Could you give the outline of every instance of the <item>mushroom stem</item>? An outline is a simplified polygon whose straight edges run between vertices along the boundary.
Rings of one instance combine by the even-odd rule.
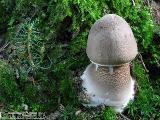
[[[129,64],[125,64],[122,66],[120,66],[114,67],[114,71],[112,76],[109,72],[109,71],[108,67],[103,66],[99,66],[99,67],[96,72],[95,69],[96,69],[96,65],[92,63],[90,65],[89,64],[81,77],[82,81],[83,80],[82,84],[84,95],[82,96],[84,101],[82,104],[85,106],[96,106],[104,104],[108,106],[112,106],[115,111],[118,112],[122,112],[123,110],[127,105],[130,100],[133,100],[135,92],[134,89],[135,82],[133,78],[131,77],[130,72],[130,66]]]

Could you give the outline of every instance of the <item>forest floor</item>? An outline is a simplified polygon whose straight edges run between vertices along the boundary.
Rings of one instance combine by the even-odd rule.
[[[25,85],[20,88],[28,98],[30,98],[33,104],[30,110],[35,111],[43,106],[39,106],[39,104],[36,104],[36,99],[40,100],[45,101],[46,106],[52,110],[48,112],[49,114],[50,120],[60,119],[61,120],[101,120],[102,116],[106,120],[115,120],[113,119],[122,120],[127,120],[131,119],[138,120],[143,120],[143,117],[150,118],[149,120],[154,120],[152,119],[159,120],[160,118],[160,109],[157,107],[160,107],[160,92],[159,94],[160,88],[160,61],[158,60],[154,63],[150,63],[152,57],[152,52],[149,48],[145,53],[142,54],[143,58],[143,62],[137,58],[133,63],[133,69],[132,74],[134,74],[139,84],[137,93],[135,98],[135,102],[132,101],[122,114],[117,114],[109,108],[104,108],[104,106],[96,108],[86,108],[80,104],[74,103],[76,105],[72,105],[73,102],[77,102],[77,98],[72,98],[78,93],[74,93],[81,89],[80,84],[81,84],[79,76],[81,75],[85,68],[88,63],[89,62],[82,59],[82,63],[73,61],[76,59],[80,59],[81,53],[86,51],[81,49],[80,52],[77,52],[73,59],[67,59],[65,57],[70,57],[70,53],[66,53],[73,48],[67,48],[70,38],[71,38],[70,31],[60,30],[61,34],[65,33],[65,35],[58,36],[58,40],[63,40],[63,46],[57,47],[56,51],[54,56],[58,58],[55,62],[59,68],[57,68],[53,71],[49,69],[47,72],[48,78],[43,74],[45,70],[40,71],[37,77],[34,77],[33,73],[29,73],[29,82],[23,81]],[[160,1],[158,0],[148,2],[145,3],[152,7],[151,8],[153,17],[155,22],[158,27],[160,25]],[[6,42],[4,36],[0,34],[0,59],[8,60],[8,52],[5,51],[9,46],[10,43]],[[160,50],[159,46],[160,44],[160,27],[157,28],[153,34],[153,44],[157,45],[156,49]],[[69,61],[74,63],[69,64],[71,67],[72,71],[70,75],[66,72],[68,65],[63,66],[58,60],[66,59],[66,61],[64,60],[64,64]],[[71,20],[70,18],[66,18],[61,24],[60,28],[64,26],[69,29]],[[14,70],[17,81],[23,72],[23,68],[21,73]],[[41,85],[45,88],[42,94],[38,92],[36,88],[40,89]],[[56,83],[52,83],[52,81],[49,81],[49,84],[46,82],[49,78],[57,80]],[[53,87],[55,85],[62,88],[60,90],[54,90]],[[66,79],[70,79],[74,80],[74,83],[70,83],[70,80],[65,81]],[[49,99],[53,99],[55,96],[56,102],[47,100]],[[143,66],[144,62],[146,68],[149,72],[145,71]],[[16,110],[18,111],[23,110],[18,106]],[[38,78],[39,76],[45,79],[41,84],[42,79]],[[0,109],[3,109],[4,106],[0,104]],[[12,108],[13,104],[9,110],[15,109],[16,108]],[[74,89],[72,94],[72,88],[74,85]],[[71,98],[71,103],[67,103],[68,102]],[[11,52],[15,52],[13,48]],[[49,55],[51,51],[47,51]],[[60,78],[61,82],[57,82]],[[58,72],[63,69],[64,71],[60,72]],[[52,75],[54,74],[58,73],[58,75]],[[38,86],[34,85],[38,83]],[[58,94],[54,92],[54,91],[58,92]],[[38,97],[36,94],[34,93],[38,93]],[[52,94],[49,93],[51,90]],[[0,31],[4,33],[5,29],[4,31]],[[67,31],[67,35],[65,37],[66,33]],[[35,80],[40,80],[40,82]],[[32,104],[28,102],[27,104]],[[66,51],[63,53],[62,51]],[[50,91],[46,90],[50,89]],[[67,76],[68,74],[69,78]],[[65,85],[68,84],[68,86]],[[16,67],[13,65],[16,68],[18,65]]]

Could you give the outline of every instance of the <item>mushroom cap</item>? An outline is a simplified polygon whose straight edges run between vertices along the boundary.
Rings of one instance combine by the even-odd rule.
[[[91,29],[89,33],[87,44],[87,50],[86,48],[87,55],[91,61],[103,65],[117,65],[127,63],[133,60],[136,56],[138,52],[137,48],[137,44],[132,31],[130,27],[126,21],[121,17],[117,15],[113,14],[107,14],[95,22]]]

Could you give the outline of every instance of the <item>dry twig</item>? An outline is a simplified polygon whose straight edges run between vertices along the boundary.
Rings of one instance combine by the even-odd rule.
[[[119,113],[121,117],[122,116],[125,120],[132,120],[130,119],[121,113]]]
[[[134,0],[132,0],[133,6],[135,6],[135,4]]]
[[[138,54],[142,64],[146,72],[148,73],[149,71],[146,67],[141,54],[140,53]]]
[[[11,43],[7,43],[0,48],[0,52],[4,51],[4,49]]]

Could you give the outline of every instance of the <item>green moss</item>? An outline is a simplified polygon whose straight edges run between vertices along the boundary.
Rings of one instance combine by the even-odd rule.
[[[69,104],[76,105],[78,104],[78,98],[76,97],[78,97],[76,92],[77,92],[75,88],[74,87],[73,82],[70,80],[65,79],[61,81],[60,84],[59,88],[61,97],[61,102],[65,105]],[[71,92],[68,92],[69,91]]]
[[[147,119],[152,118],[157,119],[158,115],[158,110],[160,106],[160,96],[156,95],[153,90],[153,88],[150,83],[149,81],[149,77],[147,73],[145,73],[145,71],[142,66],[142,65],[137,62],[134,62],[133,72],[136,77],[137,78],[135,78],[138,83],[138,88],[137,95],[134,101],[129,104],[128,109],[127,108],[128,113],[127,113],[130,118],[133,119],[137,120],[138,119]]]
[[[8,66],[8,63],[2,60],[0,60],[0,102],[4,104],[8,103],[12,103],[17,102],[20,100],[21,95],[18,89],[18,86],[15,80],[15,76],[13,72],[13,70],[9,64]]]
[[[3,7],[1,3],[0,5],[0,16],[3,16],[1,17],[0,18],[0,27],[1,25],[0,29],[2,29],[2,27],[4,24],[5,19],[4,14],[5,12]]]
[[[14,7],[14,2],[9,0],[5,0],[4,2],[4,0],[0,0],[0,33],[5,33],[6,29],[7,31],[7,26],[10,20],[10,16],[12,12],[12,10]]]
[[[4,93],[0,97],[2,101],[4,101],[9,98],[9,100],[13,97],[10,91],[21,91],[23,100],[21,100],[29,106],[30,111],[45,111],[56,110],[60,101],[66,108],[62,118],[71,119],[76,119],[73,113],[70,109],[74,108],[79,109],[80,104],[77,99],[77,90],[73,79],[78,76],[78,72],[85,68],[89,61],[85,52],[87,38],[89,30],[94,22],[105,14],[112,13],[120,15],[130,24],[138,43],[139,51],[144,52],[151,49],[153,24],[149,8],[142,3],[141,0],[134,0],[135,4],[134,6],[131,0],[63,0],[17,0],[13,3],[7,0],[1,0],[0,9],[0,26],[6,21],[7,29],[6,39],[12,44],[7,48],[9,62],[14,66],[14,70],[18,71],[20,78],[18,79],[19,87],[17,87],[12,69],[3,61],[3,69],[0,68],[4,73],[0,71],[0,77],[6,80],[0,79],[1,83]],[[140,87],[138,95],[134,102],[130,104],[126,110],[129,117],[133,119],[146,118],[152,117],[152,113],[157,114],[157,109],[159,106],[158,102],[159,98],[155,93],[149,82],[149,78],[140,64],[136,62],[134,66],[134,73],[137,78]],[[88,119],[114,119],[115,115],[111,109],[106,109],[103,115],[98,113],[95,117],[90,118],[93,113],[82,112],[82,115]],[[16,105],[15,109],[20,110],[21,102],[17,102],[13,103],[8,103],[12,109]],[[152,46],[152,52],[158,56],[153,57],[159,60],[159,55],[157,52],[159,50],[158,46]],[[19,95],[15,95],[15,100],[19,100]],[[34,84],[29,80],[34,80],[36,84]],[[66,116],[66,111],[69,111]]]
[[[116,115],[115,111],[111,108],[106,108],[104,111],[103,118],[104,116],[104,120],[116,120]]]

